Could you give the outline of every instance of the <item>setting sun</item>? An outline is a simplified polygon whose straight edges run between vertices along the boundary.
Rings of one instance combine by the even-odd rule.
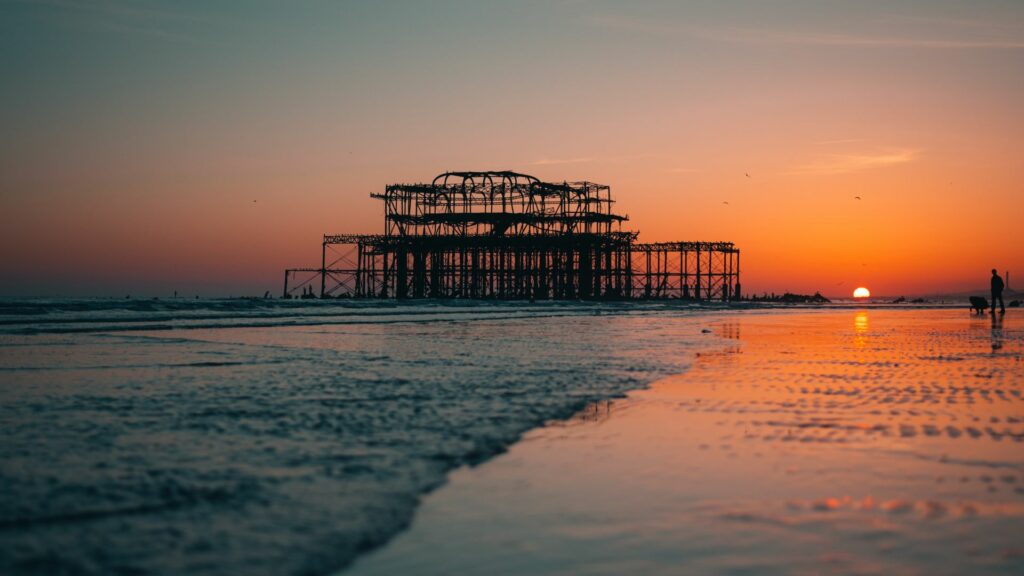
[[[853,295],[854,298],[867,298],[871,296],[870,292],[867,288],[863,287],[859,287],[854,290]]]

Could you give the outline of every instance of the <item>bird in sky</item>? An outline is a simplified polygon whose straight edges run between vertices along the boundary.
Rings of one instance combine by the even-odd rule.
[[[745,173],[745,175],[748,179],[749,178],[751,177],[749,173]]]
[[[857,200],[861,200],[861,197],[859,196],[855,196],[856,201]]]
[[[728,205],[729,205],[729,202],[727,201],[723,201],[723,204]]]

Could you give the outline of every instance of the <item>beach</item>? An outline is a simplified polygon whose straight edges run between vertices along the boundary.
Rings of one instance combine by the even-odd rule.
[[[526,303],[283,301],[104,301],[7,302],[0,313],[0,421],[6,434],[0,445],[0,572],[14,574],[310,574],[483,573],[507,574],[728,573],[1019,573],[1024,483],[1022,326],[1014,309],[999,323],[959,308],[732,308],[676,303]]]
[[[1021,317],[1013,310],[1005,317],[971,316],[964,310],[842,310],[761,314],[754,312],[716,316],[707,322],[720,344],[700,354],[691,368],[622,399],[594,404],[573,418],[530,432],[506,453],[475,468],[463,468],[450,475],[448,484],[426,498],[409,530],[359,561],[345,574],[824,574],[1019,574],[1024,568],[1024,415]]]
[[[1024,210],[1019,145],[1024,129],[1024,1],[682,0],[187,2],[164,0],[0,0],[0,117],[0,576],[163,576],[1024,575],[1024,253],[1017,235]]]

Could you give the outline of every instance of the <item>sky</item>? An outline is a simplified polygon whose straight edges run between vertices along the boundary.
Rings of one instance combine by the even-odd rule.
[[[1018,229],[1024,212],[1022,141],[1024,128],[1024,1],[604,1],[600,0],[373,2],[0,0],[0,296],[253,295],[279,291],[285,267],[316,266],[323,233],[376,233],[383,230],[382,205],[368,196],[390,183],[427,181],[446,170],[516,170],[554,181],[587,180],[608,184],[642,240],[733,240],[742,251],[744,291],[848,294],[863,284],[876,294],[911,295],[984,289],[992,268],[1011,271],[1011,288],[1024,287],[1024,253]]]

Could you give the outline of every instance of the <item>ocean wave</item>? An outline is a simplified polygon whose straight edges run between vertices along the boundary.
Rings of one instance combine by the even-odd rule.
[[[244,302],[235,316],[197,307],[175,312],[112,311],[113,302],[93,308],[57,303],[36,308],[34,314],[62,321],[35,324],[22,307],[22,323],[5,324],[0,342],[4,387],[0,387],[0,424],[6,433],[0,452],[0,573],[68,572],[73,573],[324,574],[345,566],[360,552],[380,544],[407,525],[422,495],[440,485],[452,468],[479,463],[503,451],[529,429],[573,414],[592,402],[616,396],[688,365],[690,352],[711,345],[715,336],[701,332],[702,313],[615,303],[523,303],[305,304]],[[120,314],[133,321],[111,323]]]

